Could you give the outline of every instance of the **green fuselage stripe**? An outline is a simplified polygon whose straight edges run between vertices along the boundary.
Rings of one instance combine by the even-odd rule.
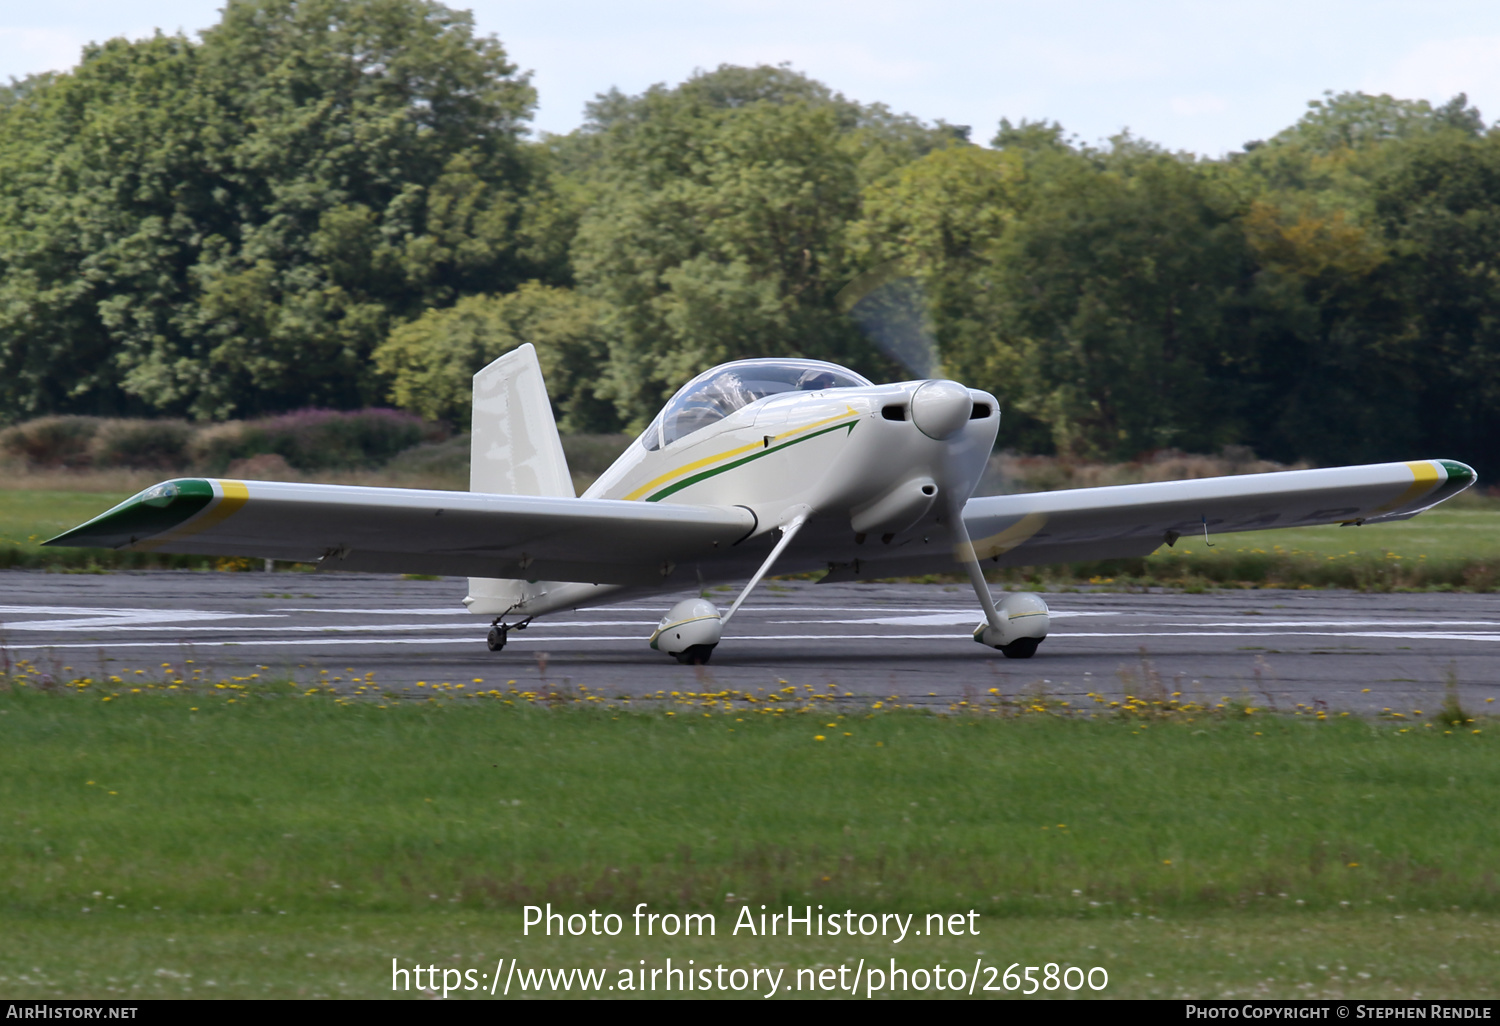
[[[830,426],[776,446],[769,447],[751,455],[683,479],[647,497],[644,501],[651,502],[659,501],[694,484],[784,449],[827,433],[846,428],[850,434],[859,421],[856,419]]]

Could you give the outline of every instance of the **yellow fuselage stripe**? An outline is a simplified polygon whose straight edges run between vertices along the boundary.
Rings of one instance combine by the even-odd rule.
[[[634,500],[664,484],[709,465],[765,447],[766,443],[763,441],[752,443],[686,464],[653,479],[624,496],[624,500]],[[846,406],[845,412],[800,427],[771,437],[772,442],[778,442],[817,428],[855,413],[851,406]]]

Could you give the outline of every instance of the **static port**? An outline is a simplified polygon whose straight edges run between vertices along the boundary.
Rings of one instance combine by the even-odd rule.
[[[884,419],[892,421],[902,421],[906,420],[907,409],[905,405],[898,404],[885,405],[882,409],[882,415]]]
[[[971,410],[970,420],[986,419],[991,415],[992,411],[990,404],[975,402]]]

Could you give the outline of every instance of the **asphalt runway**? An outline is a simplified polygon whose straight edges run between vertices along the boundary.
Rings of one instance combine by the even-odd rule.
[[[1500,688],[1500,595],[1258,591],[1181,594],[1068,593],[1045,596],[1053,612],[1052,633],[1031,660],[1009,660],[969,638],[982,614],[966,585],[765,583],[740,610],[708,667],[683,667],[645,643],[659,617],[681,594],[544,617],[495,654],[483,642],[488,623],[462,609],[463,579],[427,581],[358,574],[149,572],[94,575],[7,571],[0,575],[0,646],[59,678],[125,673],[189,659],[213,677],[259,673],[347,687],[350,676],[371,673],[386,692],[422,681],[475,687],[561,685],[613,695],[833,684],[855,695],[943,704],[982,697],[993,687],[1010,698],[1037,692],[1078,701],[1089,691],[1114,696],[1145,691],[1153,678],[1188,698],[1248,697],[1256,706],[1289,709],[1300,703],[1356,712],[1435,710],[1452,676],[1467,707],[1492,711]],[[733,599],[728,590],[714,593],[722,608]]]

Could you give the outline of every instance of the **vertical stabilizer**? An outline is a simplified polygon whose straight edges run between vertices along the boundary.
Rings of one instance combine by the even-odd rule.
[[[560,497],[576,496],[534,347],[528,342],[500,357],[473,376],[470,492]]]
[[[470,492],[575,498],[575,492],[534,347],[528,342],[500,357],[473,376]],[[471,578],[465,603],[473,612],[498,616],[544,597],[555,586],[544,582]]]

